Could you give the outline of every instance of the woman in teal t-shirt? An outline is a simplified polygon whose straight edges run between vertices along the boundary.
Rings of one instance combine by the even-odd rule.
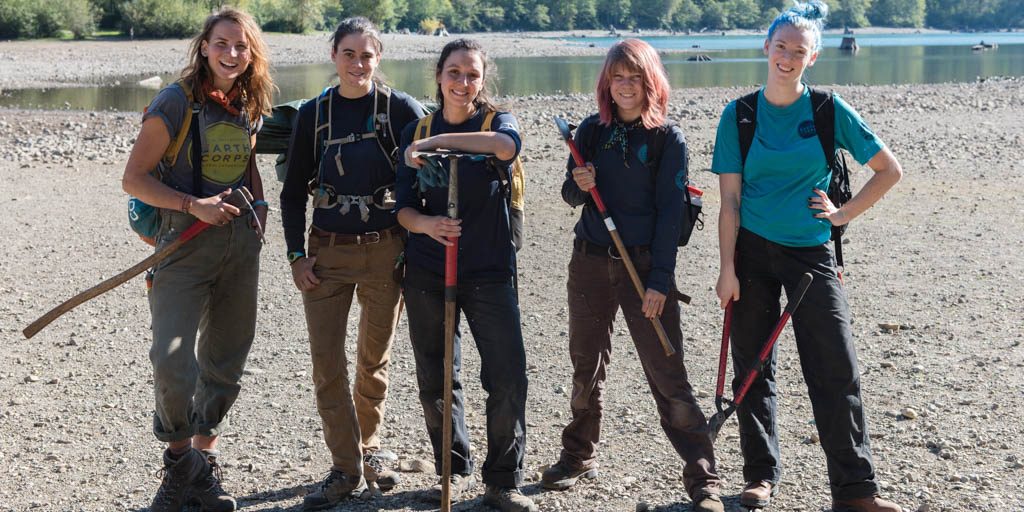
[[[723,308],[733,301],[732,349],[735,371],[734,390],[738,389],[747,372],[753,367],[780,314],[779,296],[782,289],[791,294],[804,273],[810,272],[815,278],[793,317],[794,332],[822,446],[826,456],[834,511],[901,511],[897,505],[879,498],[860,390],[849,308],[829,241],[832,226],[844,225],[876,203],[903,175],[898,161],[849,105],[835,95],[835,144],[876,173],[852,199],[838,209],[826,195],[831,173],[814,122],[809,88],[802,82],[803,71],[814,64],[821,46],[821,30],[828,8],[821,1],[799,3],[775,18],[763,47],[769,63],[766,85],[757,95],[755,136],[744,159],[740,149],[735,100],[725,108],[718,129],[711,171],[719,174],[722,199],[719,230],[721,266],[716,290]],[[781,474],[776,417],[775,357],[774,352],[738,410],[746,486],[739,501],[747,507],[767,507],[776,491]]]

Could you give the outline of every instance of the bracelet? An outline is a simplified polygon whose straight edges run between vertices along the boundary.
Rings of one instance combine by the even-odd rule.
[[[254,208],[260,206],[261,206],[269,208],[269,205],[267,201],[262,199],[258,199],[260,200],[254,200],[250,205]]]
[[[179,210],[187,214],[192,206],[193,201],[194,197],[188,194],[183,194],[181,200],[181,204]]]

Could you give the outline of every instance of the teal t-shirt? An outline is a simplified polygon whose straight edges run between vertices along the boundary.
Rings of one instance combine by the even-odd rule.
[[[796,247],[806,247],[824,244],[830,239],[830,221],[813,217],[819,211],[808,208],[808,200],[814,195],[813,188],[827,191],[831,176],[824,153],[814,127],[809,88],[805,87],[802,95],[797,101],[785,107],[776,107],[765,101],[763,88],[758,95],[755,135],[744,166],[740,151],[736,115],[736,101],[730,102],[723,111],[717,131],[711,171],[717,174],[742,173],[740,223],[742,227],[778,244]],[[885,146],[853,109],[836,94],[835,99],[835,147],[847,150],[863,166]]]

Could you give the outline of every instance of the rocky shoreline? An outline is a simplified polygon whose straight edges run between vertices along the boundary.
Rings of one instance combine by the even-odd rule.
[[[847,231],[846,275],[872,442],[883,492],[913,511],[1024,510],[1024,279],[1019,269],[1024,243],[1024,123],[1024,80],[1018,78],[965,84],[836,87],[889,145],[907,170],[904,181]],[[152,383],[148,357],[149,313],[141,278],[77,308],[28,341],[20,329],[62,300],[145,258],[149,249],[129,233],[120,178],[139,123],[138,113],[0,110],[0,337],[5,345],[0,376],[0,510],[144,510],[156,489],[160,446],[151,435]],[[571,380],[567,349],[566,271],[576,215],[558,196],[567,152],[557,139],[550,117],[561,114],[577,121],[594,109],[591,95],[505,97],[501,100],[519,119],[524,135],[528,185],[527,247],[520,253],[520,291],[530,379],[525,491],[546,511],[688,511],[679,459],[666,441],[623,321],[615,323],[614,362],[608,379],[600,478],[563,493],[541,491],[538,474],[558,457],[560,428],[568,421]],[[295,510],[330,464],[314,405],[302,303],[289,278],[278,210],[272,207],[262,262],[258,331],[229,433],[223,437],[225,484],[247,510]],[[705,413],[711,412],[721,316],[713,291],[717,268],[717,179],[707,171],[718,117],[727,100],[745,92],[737,87],[673,90],[670,115],[687,132],[693,180],[705,190],[705,227],[679,255],[676,280],[695,302],[683,310],[687,367]],[[174,70],[181,64],[152,61],[179,56],[183,42],[97,43],[83,54],[68,43],[0,43],[0,88],[105,79],[110,68],[138,74]],[[774,511],[825,511],[830,506],[824,467],[792,337],[788,328],[779,345],[780,427],[785,471]],[[418,471],[429,456],[405,319],[396,337],[384,442],[405,465],[404,482],[393,492],[345,506],[347,510],[430,510],[422,494],[435,477]],[[727,423],[716,446],[728,509],[736,512],[743,482],[735,420]],[[477,380],[479,361],[468,334],[464,346],[468,425],[475,449],[484,447],[484,393]],[[275,50],[293,63],[324,60],[321,36],[279,36],[295,43]],[[268,157],[260,157],[272,204],[279,192]],[[478,492],[454,510],[482,510]],[[395,41],[388,50],[413,57],[416,47]],[[111,49],[131,49],[114,60],[96,57]],[[854,185],[864,182],[871,171],[857,166]]]

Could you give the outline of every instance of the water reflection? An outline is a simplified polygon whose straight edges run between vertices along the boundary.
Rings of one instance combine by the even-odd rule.
[[[1024,44],[1000,44],[997,51],[971,52],[969,46],[865,46],[856,56],[827,47],[809,71],[806,78],[813,84],[901,84],[951,82],[972,82],[978,77],[1005,76],[1024,76]],[[544,58],[496,59],[499,78],[496,85],[500,94],[521,95],[592,91],[602,61],[602,57],[548,57]],[[0,97],[0,106],[101,110],[142,111],[156,92],[136,85],[140,77],[133,77],[116,86],[61,89],[5,91]],[[689,62],[686,54],[665,54],[663,58],[673,87],[750,86],[763,82],[766,71],[764,57],[759,49],[709,51],[713,62]],[[334,66],[327,62],[323,64],[281,67],[275,70],[275,78],[281,90],[276,100],[280,102],[316,96],[334,77]],[[436,87],[432,75],[433,61],[384,61],[381,66],[390,83],[418,98],[433,97]],[[165,82],[173,80],[175,75],[165,75]]]

